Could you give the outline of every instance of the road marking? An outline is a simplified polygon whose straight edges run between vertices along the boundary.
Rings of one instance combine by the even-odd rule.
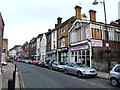
[[[20,88],[24,89],[25,88],[24,81],[23,81],[23,76],[22,76],[21,72],[19,72],[20,77],[18,78],[21,79],[20,85],[21,85]],[[22,84],[22,85],[21,84]]]

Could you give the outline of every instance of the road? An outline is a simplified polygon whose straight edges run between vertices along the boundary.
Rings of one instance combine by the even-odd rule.
[[[14,62],[17,66],[17,67],[21,73],[23,78],[25,88],[106,88],[104,89],[115,88],[111,86],[109,81],[104,79],[98,78],[79,78],[75,76],[71,75],[67,75],[62,72],[58,72],[53,70],[50,70],[45,68],[41,68],[41,67],[29,64],[27,64],[19,62]]]

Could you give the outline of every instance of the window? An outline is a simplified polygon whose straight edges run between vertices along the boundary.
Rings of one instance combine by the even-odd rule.
[[[102,39],[102,31],[103,30],[99,29],[92,28],[92,38],[97,39]]]
[[[55,41],[53,41],[53,49],[55,49]]]
[[[60,33],[63,34],[66,30],[66,26],[62,26],[64,27],[60,28]]]
[[[116,67],[114,71],[116,72],[120,72],[120,66]]]
[[[62,38],[61,41],[61,47],[65,47],[65,38]]]
[[[55,39],[55,30],[53,33],[53,39]]]

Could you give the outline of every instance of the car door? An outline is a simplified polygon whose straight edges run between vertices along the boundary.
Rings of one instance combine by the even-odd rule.
[[[56,63],[54,63],[54,69],[56,69],[57,71],[58,65],[57,63]]]
[[[115,71],[114,74],[116,77],[116,78],[120,79],[120,66],[117,66],[114,71]]]
[[[71,73],[73,74],[77,74],[77,69],[75,64],[73,62],[71,65]]]

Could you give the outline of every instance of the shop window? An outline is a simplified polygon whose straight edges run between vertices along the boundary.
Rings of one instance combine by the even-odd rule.
[[[72,50],[71,55],[73,58],[74,56],[74,52]]]

